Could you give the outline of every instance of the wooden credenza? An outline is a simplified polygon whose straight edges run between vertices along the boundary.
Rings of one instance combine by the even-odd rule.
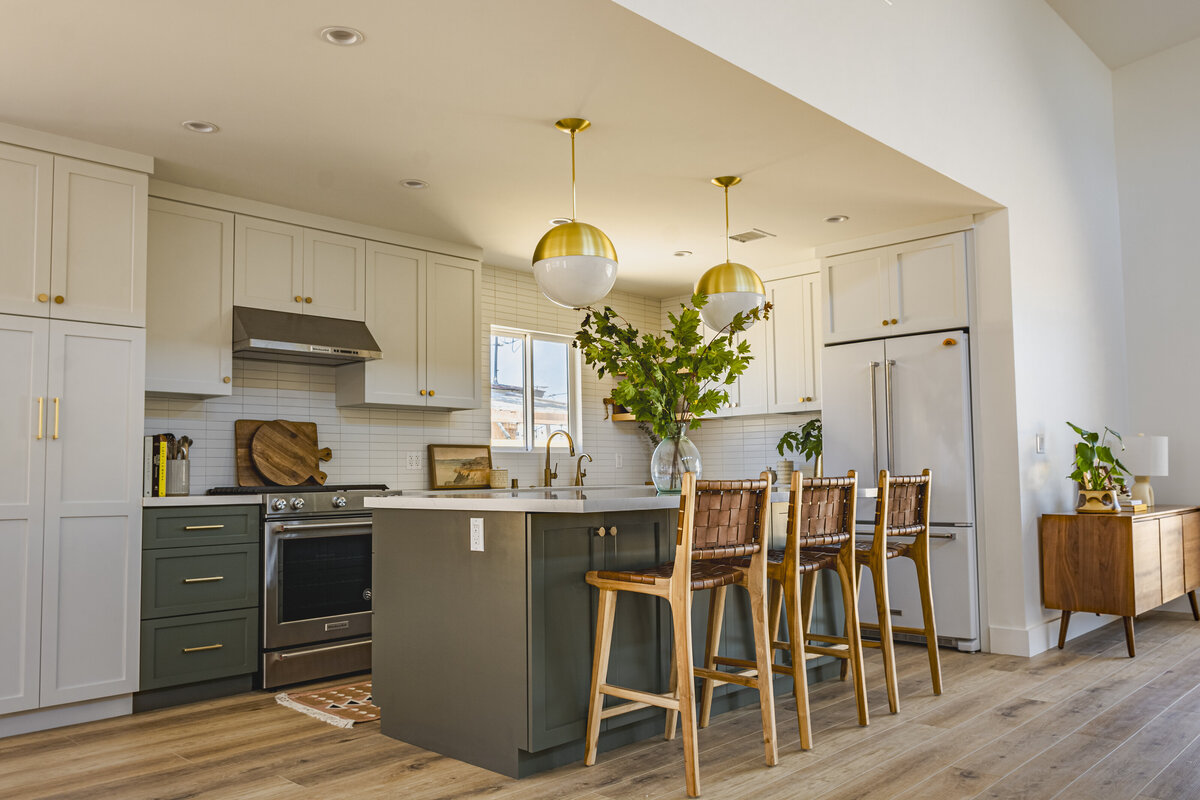
[[[1111,514],[1071,513],[1042,515],[1041,524],[1041,566],[1044,606],[1063,610],[1058,647],[1063,648],[1071,613],[1077,611],[1118,615],[1124,618],[1129,656],[1135,656],[1133,618],[1187,593],[1195,619],[1200,620],[1195,591],[1200,585],[1200,506],[1154,506],[1143,512]]]

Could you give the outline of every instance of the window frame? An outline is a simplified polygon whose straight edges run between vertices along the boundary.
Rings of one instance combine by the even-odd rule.
[[[578,349],[572,346],[574,336],[492,324],[489,331],[488,380],[489,443],[493,449],[502,452],[534,452],[545,447],[535,443],[533,388],[533,341],[543,341],[567,345],[567,430],[577,449],[581,446],[582,411],[581,359]],[[523,421],[525,433],[524,442],[498,442],[492,438],[491,368],[493,356],[491,339],[497,335],[523,339]],[[568,447],[567,443],[560,438],[552,443],[551,449]]]

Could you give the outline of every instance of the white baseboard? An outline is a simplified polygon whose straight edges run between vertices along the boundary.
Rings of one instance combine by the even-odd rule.
[[[0,738],[50,729],[119,716],[132,714],[132,693],[104,699],[15,713],[0,718]]]
[[[1016,628],[997,626],[990,626],[990,653],[1031,657],[1057,646],[1060,617],[1025,628]],[[1073,615],[1068,629],[1068,640],[1092,631],[1116,619],[1109,615],[1097,615],[1081,612]]]

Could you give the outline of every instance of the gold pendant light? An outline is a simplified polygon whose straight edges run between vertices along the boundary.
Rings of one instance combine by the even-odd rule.
[[[552,227],[538,242],[532,258],[535,278],[542,293],[554,303],[569,308],[586,307],[600,300],[608,294],[615,282],[617,271],[617,255],[612,242],[598,227],[577,221],[575,185],[576,177],[575,152],[575,134],[589,128],[591,123],[586,119],[564,118],[554,124],[559,130],[571,134],[572,217],[570,222]]]
[[[740,183],[742,178],[735,176],[722,176],[711,179],[713,184],[724,189],[725,199],[725,237],[726,261],[707,270],[696,283],[694,293],[708,296],[708,302],[701,311],[701,318],[709,328],[719,331],[727,327],[737,313],[748,313],[763,306],[766,300],[765,287],[759,276],[750,268],[742,264],[731,262],[729,256],[729,188]]]

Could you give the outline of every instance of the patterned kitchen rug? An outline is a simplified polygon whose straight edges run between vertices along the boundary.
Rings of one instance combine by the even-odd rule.
[[[349,728],[358,723],[380,719],[380,708],[373,703],[371,681],[359,683],[306,692],[280,693],[275,698],[278,703],[337,727]]]

